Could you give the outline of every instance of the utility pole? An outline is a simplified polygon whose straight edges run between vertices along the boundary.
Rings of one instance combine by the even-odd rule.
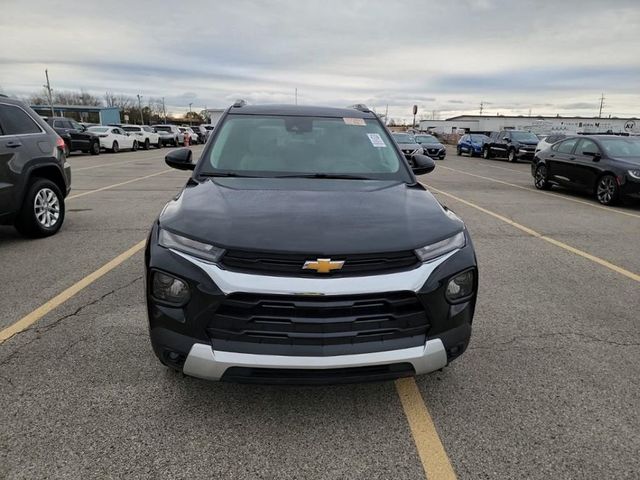
[[[162,97],[162,105],[164,121],[165,125],[167,121],[166,113],[165,104],[165,99],[166,98]]]
[[[298,103],[298,90],[299,89],[295,88],[295,105],[299,104]]]
[[[53,117],[55,116],[52,99],[52,90],[50,86],[50,83],[48,75],[48,70],[46,69],[45,68],[46,84],[44,87],[47,91],[48,101],[49,99],[49,104],[51,112],[51,116]]]
[[[602,118],[602,113],[604,102],[605,96],[604,98],[604,93],[602,93],[600,101],[599,115],[597,116],[600,118]]]
[[[190,127],[192,124],[192,103],[189,103],[189,113],[190,113],[189,117]]]
[[[140,124],[143,125],[144,123],[143,113],[141,104],[141,100],[142,96],[139,94],[137,94],[138,101],[139,105],[140,117]]]
[[[482,100],[480,104],[479,114],[482,115],[483,111],[483,108],[484,104]]]
[[[386,105],[385,116],[385,126],[389,125],[388,124],[388,104]]]

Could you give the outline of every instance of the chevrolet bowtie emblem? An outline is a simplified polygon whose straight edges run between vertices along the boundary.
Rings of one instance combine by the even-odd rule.
[[[319,273],[329,273],[334,270],[338,270],[342,268],[345,262],[343,261],[333,261],[330,259],[322,259],[320,258],[314,261],[306,261],[302,268],[314,270]]]

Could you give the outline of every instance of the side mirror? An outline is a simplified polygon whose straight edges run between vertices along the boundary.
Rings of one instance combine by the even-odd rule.
[[[592,157],[592,160],[595,162],[602,160],[600,159],[602,158],[600,153],[598,152],[583,152],[583,155]]]
[[[510,138],[508,137],[503,137],[503,141],[508,142],[510,141]]]
[[[187,148],[179,148],[168,153],[165,157],[165,161],[167,165],[173,168],[180,170],[194,170],[195,165],[192,161],[192,153],[191,149]]]
[[[419,154],[413,156],[410,162],[411,168],[415,175],[421,175],[429,173],[434,170],[436,165],[434,160],[428,156]]]

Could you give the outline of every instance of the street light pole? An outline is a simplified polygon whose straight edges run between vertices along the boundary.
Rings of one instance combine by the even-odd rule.
[[[45,69],[46,83],[45,87],[47,91],[50,109],[51,111],[51,116],[53,117],[55,116],[52,99],[52,89],[51,89],[48,75],[48,71],[49,70]]]
[[[166,125],[167,121],[165,105],[165,99],[166,98],[162,97],[162,104],[163,112],[164,122]]]
[[[140,117],[141,121],[140,124],[143,125],[144,123],[143,113],[141,103],[141,99],[142,97],[139,93],[137,96],[139,104]]]

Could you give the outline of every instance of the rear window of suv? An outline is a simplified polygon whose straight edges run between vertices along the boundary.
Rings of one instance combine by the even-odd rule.
[[[0,124],[5,135],[20,135],[34,133],[41,133],[42,129],[38,125],[22,108],[12,105],[4,104],[0,104]]]

